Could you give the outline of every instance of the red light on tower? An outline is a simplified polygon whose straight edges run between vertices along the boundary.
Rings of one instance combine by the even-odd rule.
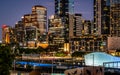
[[[7,27],[8,26],[4,24],[3,26],[2,24],[2,27],[3,29]]]

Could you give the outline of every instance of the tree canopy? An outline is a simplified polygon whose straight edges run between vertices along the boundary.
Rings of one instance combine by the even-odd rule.
[[[86,53],[87,52],[83,52],[77,51],[73,53],[72,52],[72,57],[83,57]]]
[[[11,48],[8,46],[0,45],[0,75],[10,75],[9,70],[11,69],[14,56],[11,54]]]

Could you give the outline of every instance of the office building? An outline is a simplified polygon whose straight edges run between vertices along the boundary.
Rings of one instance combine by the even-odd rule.
[[[110,28],[111,26],[110,31],[110,35],[116,37],[120,37],[120,0],[110,0]]]
[[[9,27],[7,25],[3,25],[2,28],[2,43],[10,43],[10,38],[9,31]]]
[[[89,52],[96,52],[100,51],[101,52],[105,52],[107,48],[106,41],[107,40],[105,40],[101,37],[91,35],[85,36],[84,35],[80,37],[71,38],[70,41],[70,49],[71,53],[75,52],[76,51]]]
[[[31,20],[32,15],[30,14],[24,14],[26,15],[22,16],[21,20],[23,21],[24,27],[30,26],[34,25],[33,24]]]
[[[109,35],[110,33],[110,12],[109,8],[110,4],[109,0],[94,0],[94,20],[93,33],[96,35]]]
[[[13,30],[16,41],[14,42],[19,43],[19,46],[24,46],[25,38],[25,31],[24,27],[25,27],[23,23],[23,21],[19,21],[15,24],[15,28],[14,26]],[[26,23],[25,22],[25,24],[26,24]]]
[[[74,8],[73,3],[74,5],[74,1],[72,0],[55,0],[55,15],[51,16],[51,18],[49,20],[48,30],[49,38],[49,44],[52,45],[51,47],[53,46],[54,49],[56,45],[58,49],[60,51],[64,51],[69,52],[69,37],[72,36],[73,36],[73,32],[74,18],[73,12]],[[70,31],[72,32],[69,32]]]
[[[32,8],[32,12],[31,16],[32,14],[31,21],[34,27],[35,25],[38,29],[39,28],[41,34],[42,34],[46,33],[47,29],[47,8],[43,7],[45,6],[35,5],[37,6],[33,6]]]
[[[13,32],[13,28],[9,26],[6,25],[2,25],[2,43],[5,44],[11,44],[15,42],[15,37]]]
[[[69,26],[70,22],[69,24],[70,20],[69,21],[70,17],[69,19],[70,16],[68,15],[73,15],[74,7],[74,0],[55,0],[55,14],[59,16],[62,20],[62,22],[64,26],[64,32],[63,30],[64,34],[65,43],[68,43],[69,41],[69,29],[70,27]]]
[[[36,5],[32,7],[32,13],[23,15],[21,18],[21,22],[19,21],[15,26],[15,31],[16,29],[15,34],[16,38],[16,42],[19,42],[20,44],[20,45],[28,47],[38,47],[39,44],[42,43],[40,44],[45,43],[47,43],[47,8],[43,6],[39,5]]]
[[[82,35],[83,27],[83,23],[82,14],[80,14],[76,13],[74,16],[74,25],[73,29],[74,31],[73,32],[74,36],[79,37]]]
[[[25,38],[24,40],[26,41],[26,46],[33,47],[33,46],[37,47],[39,45],[37,44],[43,43],[47,43],[47,8],[43,6],[39,5],[36,5],[32,7],[32,13],[30,14],[25,14],[22,18],[24,24]]]
[[[116,38],[119,42],[120,32],[120,0],[94,0],[94,30],[96,30],[96,34],[97,34],[103,37],[103,39],[105,38],[107,42],[106,42],[108,46],[107,50],[108,49],[111,53],[111,48],[112,50],[112,52],[117,50],[116,48],[120,46],[118,44],[117,46],[118,41],[117,43]],[[117,47],[112,44],[111,41],[114,41],[115,44],[116,42]]]
[[[53,15],[49,18],[48,31],[49,41],[50,49],[52,50],[54,48],[56,47],[55,46],[59,48],[55,48],[57,49],[60,51],[60,50],[64,50],[64,36],[63,38],[64,34],[63,32],[64,28],[64,27],[62,23],[62,19],[58,16],[57,15]],[[54,49],[54,50],[55,50],[55,49]]]
[[[37,45],[39,42],[38,38],[41,36],[37,34],[40,34],[38,33],[39,31],[37,27],[35,26],[29,26],[25,28],[25,38],[26,46],[29,47],[37,47]]]
[[[120,47],[119,43],[120,39],[120,0],[110,0],[110,37],[108,37],[108,49],[111,54],[120,56],[119,53],[120,55],[119,48],[120,50],[119,46]]]
[[[83,23],[83,29],[82,34],[85,35],[92,35],[92,24],[90,20],[84,20]]]
[[[61,17],[65,17],[68,13],[71,14],[73,14],[74,10],[74,0],[55,0],[55,14]]]

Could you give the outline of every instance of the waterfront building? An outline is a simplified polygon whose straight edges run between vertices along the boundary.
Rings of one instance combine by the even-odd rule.
[[[55,0],[55,15],[51,16],[49,20],[48,30],[49,42],[50,45],[53,45],[54,49],[56,45],[57,46],[56,50],[58,48],[59,51],[64,51],[69,52],[69,37],[72,36],[73,36],[73,32],[74,18],[73,12],[74,8],[74,1],[72,0]]]
[[[63,21],[61,17],[55,14],[56,15],[52,15],[49,19],[48,33],[49,39],[49,44],[55,46],[57,46],[60,52],[61,51],[65,51],[69,52],[69,39],[68,42],[65,42],[66,38],[64,36],[64,28],[65,30],[64,26]],[[69,32],[70,30],[69,34],[70,35],[66,37],[68,38],[73,37],[73,33],[74,29],[73,31],[74,21],[73,23],[74,19],[74,15],[69,15],[69,19],[70,17],[69,22],[69,27],[70,25]]]
[[[101,52],[105,52],[107,47],[106,43],[106,39],[104,39],[101,37],[91,35],[87,35],[87,36],[84,35],[79,37],[73,38],[71,38],[70,41],[70,49],[71,53],[73,53],[77,51],[88,52],[96,52],[100,51]]]
[[[115,69],[120,68],[119,65],[120,67],[120,64],[117,63],[120,63],[119,60],[120,62],[120,58],[115,56],[113,56],[104,52],[92,52],[94,53],[90,53],[84,56],[85,60],[85,64],[88,66],[103,66],[107,68],[111,67],[112,68],[117,68]],[[107,63],[106,65],[104,64]]]
[[[53,48],[52,47],[58,46],[57,47],[59,48],[55,48],[59,50],[64,50],[64,36],[63,38],[64,34],[63,31],[64,33],[63,29],[64,31],[64,27],[62,23],[62,19],[58,16],[57,15],[53,15],[49,18],[48,31],[49,40],[49,44],[50,46],[52,50]]]

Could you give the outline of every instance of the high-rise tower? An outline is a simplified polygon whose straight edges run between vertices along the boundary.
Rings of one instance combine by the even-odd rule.
[[[94,30],[96,30],[95,34],[96,33],[101,34],[110,34],[112,36],[120,36],[120,18],[119,20],[120,16],[120,10],[119,12],[120,8],[119,9],[120,5],[120,0],[94,0]]]
[[[61,16],[59,17],[64,17],[67,13],[72,14],[73,14],[74,8],[74,0],[55,0],[55,14]]]
[[[94,30],[93,28],[93,33],[97,35],[102,35],[100,34],[105,35],[111,34],[110,33],[110,10],[109,9],[110,5],[109,0],[94,0],[94,28],[93,26]]]
[[[101,36],[102,34],[102,38],[105,40],[108,40],[105,42],[105,46],[107,43],[108,47],[107,50],[108,49],[112,49],[110,48],[109,47],[110,43],[111,45],[111,41],[114,41],[115,44],[117,44],[119,40],[120,36],[120,0],[94,0],[94,30],[96,30],[95,33]],[[116,46],[112,45],[111,46],[112,48],[113,46],[112,50],[116,50],[116,48],[113,48]],[[119,49],[118,47],[120,46],[118,44],[117,49]],[[114,40],[117,38],[117,41]],[[106,35],[108,36],[103,36]]]
[[[80,37],[82,34],[83,24],[82,23],[83,19],[82,18],[82,14],[76,13],[74,19],[74,36]]]
[[[32,9],[32,16],[31,20],[34,26],[37,26],[35,27],[39,28],[41,34],[45,33],[47,30],[47,8],[44,8],[46,7],[39,5],[35,5],[37,6],[33,6]]]
[[[120,0],[110,0],[110,26],[111,24],[110,32],[111,36],[115,36],[116,38],[116,36],[119,37],[120,37]]]
[[[59,16],[62,20],[62,21],[64,28],[64,38],[66,43],[70,42],[69,41],[69,30],[70,26],[69,28],[70,21],[70,18],[68,17],[73,17],[69,15],[73,15],[74,7],[74,0],[55,0],[55,14]]]
[[[26,46],[31,47],[34,45],[35,48],[36,46],[37,48],[38,44],[43,43],[47,43],[47,35],[46,37],[47,31],[47,8],[43,6],[39,5],[36,5],[32,7],[32,12],[33,13],[24,15],[22,19],[23,19],[23,21],[25,28],[24,26],[25,32],[25,36]],[[33,43],[35,44],[30,44]]]

